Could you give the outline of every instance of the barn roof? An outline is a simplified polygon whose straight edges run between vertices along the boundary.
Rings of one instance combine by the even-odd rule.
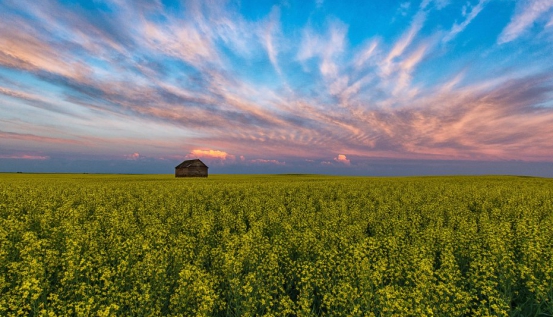
[[[207,165],[206,165],[199,159],[195,159],[191,160],[186,160],[181,163],[175,167],[176,169],[180,168],[195,167],[206,167],[207,169]]]

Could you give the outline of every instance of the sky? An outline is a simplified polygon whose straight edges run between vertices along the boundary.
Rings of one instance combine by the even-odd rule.
[[[335,1],[325,0],[285,1],[59,0],[24,1],[0,0],[0,172],[149,173],[174,173],[174,167],[186,159],[201,158],[210,168],[210,173],[311,173],[353,175],[406,175],[505,174],[553,177],[553,0],[509,0]]]

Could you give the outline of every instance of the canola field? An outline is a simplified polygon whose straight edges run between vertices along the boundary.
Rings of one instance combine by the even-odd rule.
[[[553,316],[553,179],[499,176],[379,178],[296,175],[271,175],[211,176],[207,179],[176,179],[170,175],[96,175],[0,174],[0,316]]]

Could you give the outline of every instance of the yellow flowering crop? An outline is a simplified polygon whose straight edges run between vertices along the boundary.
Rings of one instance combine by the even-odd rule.
[[[207,179],[178,179],[164,175],[48,175],[0,174],[0,316],[553,316],[553,179],[509,177],[460,177],[382,178],[312,176],[211,176]]]

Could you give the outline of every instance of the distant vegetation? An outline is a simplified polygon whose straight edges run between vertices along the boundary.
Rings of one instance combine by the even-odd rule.
[[[211,176],[207,179],[176,179],[172,176],[0,174],[0,316],[106,316],[110,315],[141,316],[169,315],[174,316],[475,316],[553,316],[553,179],[496,177],[357,178],[313,176]]]

